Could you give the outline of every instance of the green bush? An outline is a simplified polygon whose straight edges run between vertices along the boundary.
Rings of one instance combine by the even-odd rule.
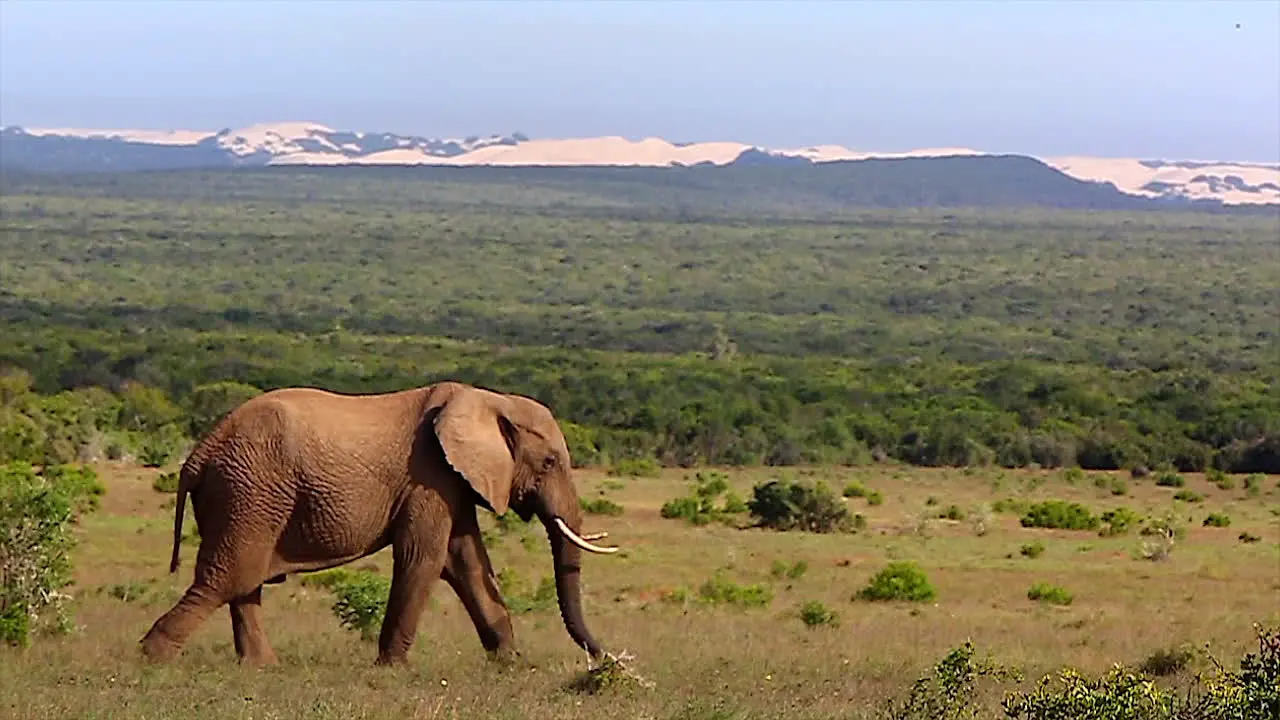
[[[1195,658],[1195,652],[1191,647],[1160,648],[1148,656],[1137,666],[1140,672],[1153,677],[1164,677],[1177,674],[1188,668]]]
[[[809,483],[775,480],[755,485],[752,498],[747,503],[749,510],[761,526],[780,531],[799,530],[818,533],[850,532],[854,530],[852,517],[847,508],[824,482]]]
[[[659,477],[662,467],[651,457],[637,457],[635,458],[625,458],[618,461],[609,471],[609,475],[620,476],[643,477]]]
[[[871,491],[859,482],[851,482],[845,486],[842,492],[842,496],[846,498],[859,498],[866,497]]]
[[[336,598],[331,610],[343,627],[358,632],[363,640],[371,641],[376,640],[380,630],[388,600],[391,582],[389,578],[367,571],[351,571],[333,582],[330,588]]]
[[[1162,487],[1180,488],[1185,486],[1185,479],[1180,475],[1174,472],[1166,471],[1158,474],[1156,481],[1156,485]]]
[[[1206,516],[1201,525],[1207,527],[1225,528],[1231,526],[1231,520],[1227,514],[1214,512]]]
[[[518,572],[511,568],[504,568],[497,576],[499,587],[509,611],[513,614],[524,614],[549,610],[557,605],[557,593],[553,576],[543,576],[536,586],[530,587]]]
[[[179,473],[175,471],[171,472],[164,472],[157,474],[153,481],[152,486],[155,491],[168,494],[175,494],[178,488]]]
[[[811,627],[827,626],[832,627],[839,627],[840,623],[839,615],[820,601],[808,601],[802,605],[799,611],[799,617],[806,626]]]
[[[259,389],[251,385],[229,380],[200,385],[192,389],[185,399],[187,430],[191,437],[200,438],[214,427],[225,415],[245,402],[263,393]]]
[[[869,506],[879,506],[883,504],[884,500],[883,494],[879,491],[871,491],[866,497],[866,501]]]
[[[0,466],[0,642],[15,646],[28,646],[36,632],[64,632],[70,628],[70,617],[65,602],[69,597],[60,591],[72,583],[71,551],[76,543],[70,527],[83,515],[97,508],[102,488],[91,468],[52,466],[39,473],[30,463],[14,462]]]
[[[1100,519],[1103,526],[1099,531],[1100,535],[1107,537],[1127,534],[1131,529],[1139,524],[1142,518],[1134,511],[1126,507],[1119,507],[1103,513]]]
[[[1202,495],[1193,491],[1184,489],[1174,494],[1173,499],[1177,501],[1192,503],[1201,503],[1204,499]]]
[[[1048,500],[1030,506],[1020,522],[1023,527],[1034,528],[1080,530],[1097,530],[1102,522],[1085,507],[1077,503],[1058,500]]]
[[[728,579],[720,572],[718,572],[700,586],[698,594],[701,601],[711,605],[727,605],[745,608],[763,607],[769,605],[775,596],[772,588],[765,584],[739,584]]]
[[[943,519],[955,521],[963,521],[968,515],[958,506],[953,504],[948,506],[945,510],[939,512],[936,516],[940,519]]]
[[[1073,600],[1072,594],[1063,588],[1045,583],[1037,583],[1028,590],[1026,597],[1030,600],[1052,605],[1065,606],[1070,605]]]
[[[700,471],[695,474],[695,483],[692,494],[672,499],[664,504],[660,510],[661,517],[669,519],[683,519],[695,525],[703,525],[716,521],[729,523],[734,516],[742,513],[746,506],[735,494],[728,490],[727,475],[714,471]],[[723,505],[717,506],[716,502],[723,494]]]
[[[606,498],[596,498],[592,499],[580,498],[580,505],[584,512],[588,514],[595,515],[618,516],[623,514],[624,510],[622,506],[615,502]]]
[[[890,700],[880,716],[890,720],[986,720],[991,716],[978,702],[982,688],[979,682],[994,683],[1017,678],[1017,673],[988,661],[975,660],[975,649],[970,641],[952,650],[932,668],[930,674],[915,680],[907,697],[900,701]]]
[[[1264,476],[1259,473],[1253,473],[1246,476],[1243,483],[1246,494],[1250,497],[1257,497],[1261,492],[1261,487]]]
[[[899,601],[923,603],[933,601],[936,597],[936,591],[929,581],[925,573],[914,563],[907,561],[898,561],[889,564],[872,578],[868,585],[856,593],[855,598],[867,601]]]
[[[1034,541],[1036,542],[1021,545],[1020,554],[1024,557],[1031,559],[1035,559],[1041,556],[1046,549],[1044,544],[1039,541]]]
[[[776,578],[780,579],[785,578],[793,580],[797,580],[807,572],[808,568],[807,562],[803,560],[797,561],[790,565],[781,560],[775,560],[771,567],[771,575]]]
[[[1220,490],[1227,491],[1231,490],[1235,488],[1235,483],[1232,477],[1220,469],[1216,468],[1211,468],[1206,471],[1206,479]]]

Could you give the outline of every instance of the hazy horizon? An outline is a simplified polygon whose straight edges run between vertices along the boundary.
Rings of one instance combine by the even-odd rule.
[[[266,122],[306,120],[346,129],[446,137],[523,132],[533,137],[656,136],[675,142],[730,140],[779,147],[836,144],[878,152],[958,145],[988,152],[1280,162],[1280,2],[790,2],[365,2],[92,2],[5,0],[0,5],[0,125],[217,130]]]

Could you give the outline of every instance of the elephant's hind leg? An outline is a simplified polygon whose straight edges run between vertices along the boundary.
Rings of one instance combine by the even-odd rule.
[[[197,583],[189,587],[184,594],[172,608],[156,620],[140,642],[143,655],[150,661],[167,661],[176,657],[191,634],[215,611],[225,602],[224,597],[205,584]]]
[[[249,593],[233,600],[229,604],[235,650],[242,663],[257,666],[275,664],[277,659],[265,633],[261,607],[262,585]]]

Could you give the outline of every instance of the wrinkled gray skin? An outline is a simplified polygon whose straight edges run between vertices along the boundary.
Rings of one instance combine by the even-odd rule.
[[[432,386],[382,395],[349,396],[308,388],[280,389],[251,399],[227,415],[195,448],[180,471],[170,572],[177,572],[186,495],[190,494],[200,538],[193,583],[174,607],[159,618],[140,641],[143,655],[156,661],[172,659],[202,622],[225,603],[229,604],[236,652],[242,662],[267,665],[277,660],[263,629],[261,599],[263,584],[283,582],[286,575],[338,566],[392,546],[394,571],[379,641],[378,665],[404,661],[435,579],[442,578],[454,589],[472,620],[484,648],[494,656],[514,656],[512,624],[480,536],[476,504],[501,514],[510,508],[526,521],[536,515],[545,525],[550,542],[561,617],[572,640],[598,659],[604,653],[584,623],[579,582],[581,548],[554,523],[559,518],[580,537],[582,517],[565,439],[550,410],[532,399],[445,381]]]

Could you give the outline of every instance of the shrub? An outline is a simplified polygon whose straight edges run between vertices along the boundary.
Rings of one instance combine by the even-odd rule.
[[[846,498],[862,498],[867,496],[871,491],[859,482],[851,482],[842,490],[842,496]]]
[[[1195,651],[1185,646],[1176,648],[1164,648],[1156,650],[1139,664],[1138,670],[1147,675],[1155,677],[1164,677],[1174,675],[1186,669],[1195,658]]]
[[[1185,486],[1185,479],[1180,475],[1171,471],[1160,472],[1156,479],[1156,485],[1162,487],[1180,488]]]
[[[661,467],[654,458],[644,457],[620,459],[609,471],[609,475],[639,477],[656,477],[660,475]]]
[[[1122,477],[1112,477],[1110,480],[1110,493],[1114,496],[1126,496],[1129,492],[1129,487]]]
[[[855,598],[867,601],[887,601],[932,602],[936,597],[936,592],[923,571],[914,563],[906,561],[891,562],[872,578],[868,585],[856,593]]]
[[[586,514],[598,515],[617,516],[623,514],[623,507],[617,503],[606,498],[598,498],[592,499],[580,498],[580,506]]]
[[[1006,696],[1003,705],[1006,717],[1014,719],[1045,720],[1094,718],[1112,720],[1173,720],[1172,709],[1173,699],[1148,679],[1118,665],[1098,679],[1088,679],[1072,669],[1063,669],[1056,678],[1057,689],[1053,677],[1045,677],[1028,693],[1013,693]]]
[[[808,566],[807,562],[803,560],[797,561],[789,566],[783,560],[775,560],[771,568],[771,575],[778,579],[785,578],[795,580],[800,578],[807,572]]]
[[[702,602],[713,605],[727,605],[745,608],[764,607],[772,602],[774,595],[772,588],[765,584],[740,584],[725,578],[721,572],[717,572],[699,588],[698,595]]]
[[[186,397],[185,402],[187,413],[187,429],[191,436],[199,438],[210,430],[227,414],[245,402],[263,392],[252,385],[231,381],[220,381],[195,387]]]
[[[71,551],[76,543],[70,527],[80,516],[95,509],[102,489],[92,469],[54,466],[39,473],[29,463],[16,462],[0,466],[0,643],[28,647],[34,632],[64,632],[70,628],[70,617],[64,601],[69,598],[60,591],[72,582]]]
[[[1017,677],[1017,673],[988,661],[974,660],[975,652],[971,643],[967,642],[962,646],[954,649],[931,669],[930,675],[917,679],[906,698],[900,702],[890,701],[882,716],[894,720],[985,720],[991,715],[976,704],[980,680],[996,682]]]
[[[1211,468],[1206,471],[1206,479],[1212,484],[1221,490],[1227,491],[1235,488],[1235,483],[1231,476],[1220,469],[1216,468]]]
[[[1193,491],[1183,489],[1174,494],[1173,499],[1177,501],[1192,503],[1198,503],[1203,502],[1204,499],[1202,495]]]
[[[1046,549],[1044,544],[1039,541],[1034,541],[1036,542],[1021,545],[1020,554],[1024,557],[1031,559],[1039,558]]]
[[[1255,497],[1259,495],[1261,491],[1261,486],[1264,476],[1259,473],[1254,473],[1246,476],[1243,482],[1244,488],[1248,496]]]
[[[1052,605],[1063,606],[1071,605],[1073,598],[1072,594],[1062,587],[1041,583],[1037,583],[1028,590],[1026,597],[1030,600]]]
[[[1031,505],[1021,520],[1022,527],[1035,528],[1081,530],[1096,530],[1102,522],[1086,508],[1078,503],[1071,503],[1060,500],[1049,500]]]
[[[782,531],[799,530],[819,533],[848,532],[853,531],[853,521],[849,511],[824,482],[807,483],[772,480],[753,487],[753,497],[746,503],[752,515],[757,518],[760,526]]]
[[[1261,542],[1262,538],[1247,531],[1243,531],[1238,535],[1238,539],[1241,543],[1250,544]]]
[[[944,510],[938,513],[937,517],[940,519],[944,519],[956,521],[962,521],[967,517],[966,513],[958,506],[953,504],[950,505]]]
[[[498,573],[497,580],[505,603],[512,614],[523,614],[548,610],[557,605],[557,595],[553,576],[544,576],[535,587],[530,588],[517,571],[508,567]]]
[[[884,500],[883,494],[879,491],[871,491],[866,497],[867,504],[870,506],[879,506],[883,504]]]
[[[1100,519],[1103,525],[1099,534],[1105,537],[1127,534],[1131,528],[1139,524],[1142,519],[1137,513],[1126,507],[1120,507],[1103,513]]]
[[[168,494],[175,494],[178,488],[179,472],[165,472],[157,474],[153,481],[152,486],[155,491]]]
[[[741,514],[744,503],[734,494],[728,490],[727,476],[722,473],[712,471],[695,474],[695,486],[692,494],[665,502],[660,511],[660,516],[669,519],[683,519],[695,525],[702,525],[715,521],[725,522],[731,520],[733,515]],[[724,494],[724,505],[716,507],[716,499]]]
[[[799,613],[800,618],[805,625],[809,627],[827,626],[832,627],[839,627],[840,621],[838,614],[820,601],[808,601],[801,606]]]
[[[1225,528],[1231,526],[1231,520],[1226,514],[1214,512],[1205,517],[1201,526],[1208,527]]]
[[[363,640],[369,641],[376,640],[380,630],[390,589],[390,579],[368,571],[349,571],[333,579],[330,588],[336,598],[331,610],[343,627],[358,632]]]

